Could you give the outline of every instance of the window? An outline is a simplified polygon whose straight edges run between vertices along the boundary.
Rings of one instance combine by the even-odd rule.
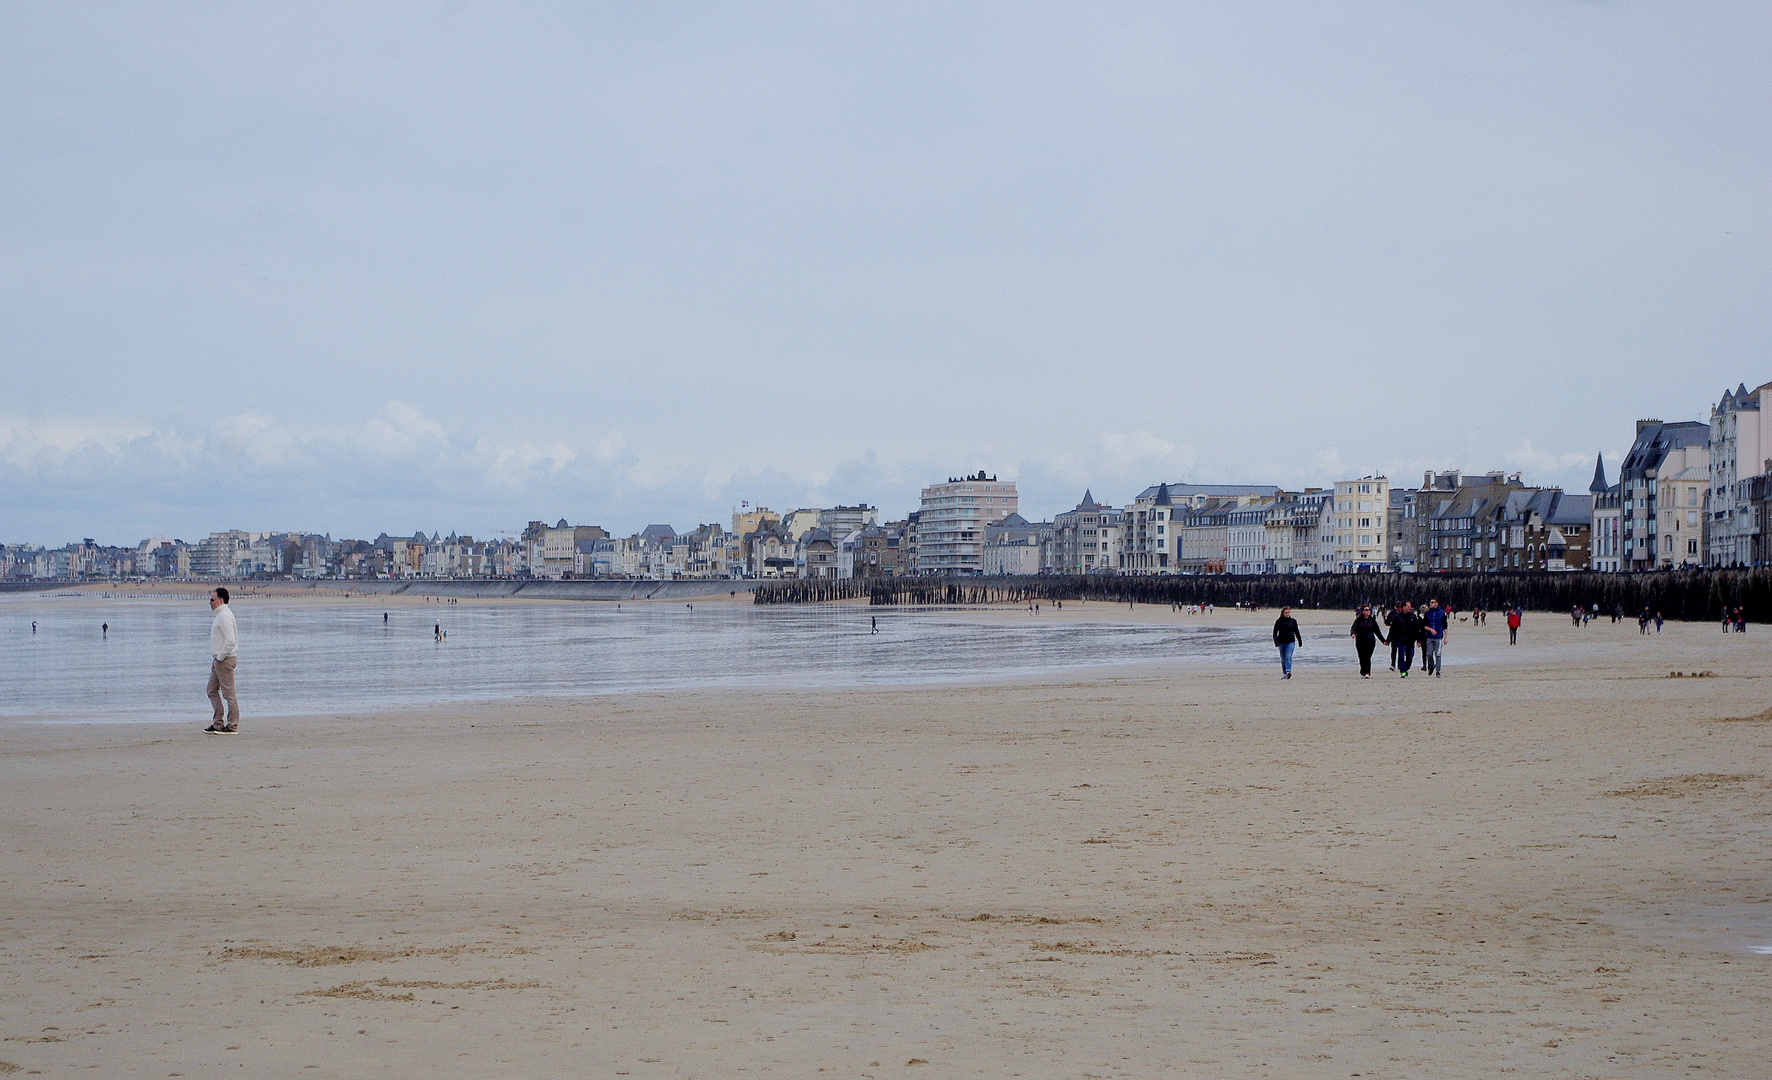
[[[1358,491],[1362,494],[1369,494],[1371,491],[1371,484],[1361,484]]]
[[[1687,551],[1688,555],[1696,556],[1698,553],[1698,542],[1696,539],[1688,540]]]

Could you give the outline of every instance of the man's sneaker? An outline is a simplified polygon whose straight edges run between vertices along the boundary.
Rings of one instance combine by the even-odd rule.
[[[223,733],[227,730],[212,723],[212,725],[204,729],[203,728],[203,733]]]
[[[236,725],[219,729],[218,728],[218,733],[237,733],[238,729]]]

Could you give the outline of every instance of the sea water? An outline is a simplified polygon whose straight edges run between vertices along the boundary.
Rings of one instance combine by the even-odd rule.
[[[521,600],[387,607],[360,600],[282,600],[239,597],[234,605],[241,635],[237,690],[245,716],[355,713],[524,697],[566,697],[722,686],[799,688],[891,686],[1023,677],[1092,667],[1190,662],[1277,662],[1267,629],[1212,627],[1180,614],[1170,623],[1095,621],[1080,612],[1029,614],[1022,610],[886,609],[850,605],[784,606],[723,602],[626,604]],[[207,719],[210,611],[204,598],[117,598],[89,594],[0,597],[0,716],[14,720],[147,721]],[[1346,662],[1352,650],[1332,646],[1301,650],[1296,663]]]

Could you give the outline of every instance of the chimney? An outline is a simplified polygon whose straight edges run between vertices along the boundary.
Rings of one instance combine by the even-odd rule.
[[[1658,425],[1662,422],[1657,419],[1649,418],[1651,419],[1640,419],[1637,423],[1636,430],[1639,435],[1646,426]]]

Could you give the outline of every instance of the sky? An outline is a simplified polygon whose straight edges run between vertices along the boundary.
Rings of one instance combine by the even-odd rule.
[[[1705,420],[1723,389],[1772,381],[1772,5],[1628,2],[1038,4],[777,4],[3,4],[0,21],[0,543],[196,539],[221,529],[498,535],[561,518],[626,534],[650,523],[726,522],[741,500],[781,509],[863,501],[901,518],[924,485],[979,468],[1019,483],[1023,515],[1043,519],[1092,494],[1118,505],[1156,481],[1316,485],[1373,473],[1415,483],[1425,469],[1502,470],[1585,492],[1598,452],[1613,472],[1641,417]]]

